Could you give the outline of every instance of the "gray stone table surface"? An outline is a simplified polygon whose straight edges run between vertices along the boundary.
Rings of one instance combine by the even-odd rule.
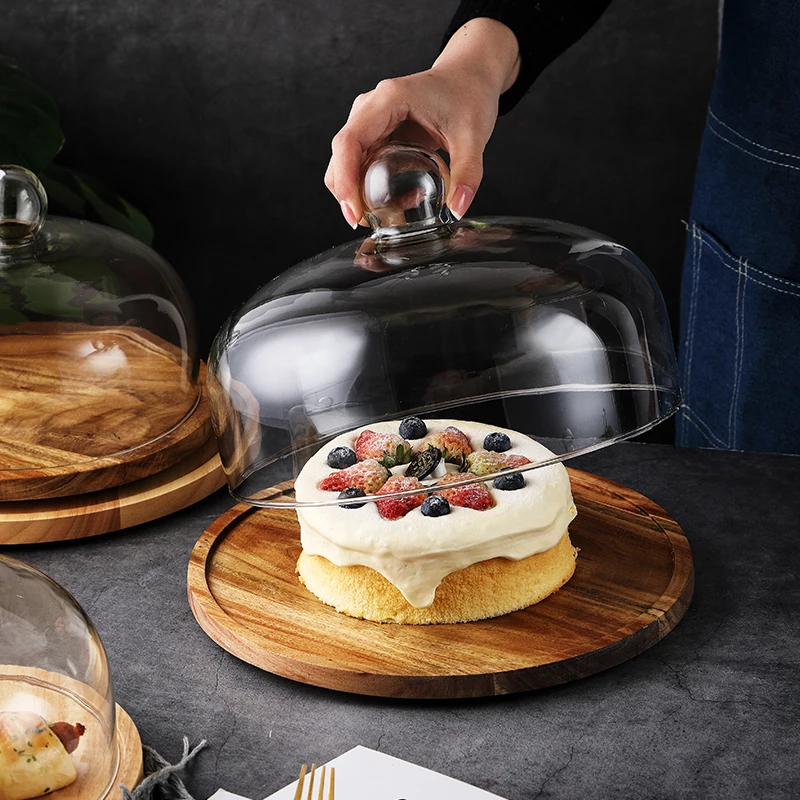
[[[136,721],[143,739],[172,761],[178,758],[183,734],[210,742],[187,777],[187,786],[199,800],[221,787],[258,799],[292,781],[302,760],[323,762],[359,744],[413,761],[514,800],[534,798],[727,798],[796,798],[800,796],[799,695],[800,647],[800,457],[683,449],[628,442],[574,461],[573,465],[626,484],[658,502],[681,524],[694,550],[696,593],[685,618],[669,636],[634,660],[597,675],[546,690],[491,699],[429,702],[388,700],[343,694],[296,683],[261,671],[224,652],[197,626],[187,602],[186,573],[191,548],[206,526],[233,503],[223,491],[187,510],[132,530],[72,543],[1,549],[41,569],[71,591],[97,625],[107,649],[120,702]]]

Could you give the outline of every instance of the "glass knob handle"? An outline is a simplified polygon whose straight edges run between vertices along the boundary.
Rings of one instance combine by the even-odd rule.
[[[6,165],[0,167],[0,248],[22,244],[31,240],[44,224],[47,210],[47,198],[44,188],[35,174],[20,166]]]
[[[445,205],[449,175],[448,167],[437,154],[418,145],[394,142],[381,147],[369,154],[362,167],[361,184],[362,199],[365,216],[373,229],[373,237],[380,238],[415,233],[450,224],[450,214]]]

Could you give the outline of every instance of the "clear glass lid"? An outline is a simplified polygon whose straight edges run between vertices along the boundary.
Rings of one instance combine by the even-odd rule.
[[[72,596],[41,572],[14,559],[0,556],[0,799],[17,800],[53,793],[57,797],[97,800],[106,797],[118,773],[119,761],[113,690],[104,648],[92,623]]]
[[[66,467],[124,454],[151,443],[174,429],[192,413],[200,397],[194,318],[187,292],[175,271],[148,246],[119,231],[84,221],[46,216],[47,198],[36,176],[21,167],[0,166],[0,404],[0,482],[13,471]]]
[[[418,475],[433,446],[464,483],[486,482],[586,452],[644,432],[672,414],[680,403],[675,356],[664,299],[650,272],[633,253],[621,245],[582,227],[544,219],[496,218],[456,221],[444,204],[448,171],[439,156],[412,145],[393,144],[377,150],[365,163],[361,190],[373,234],[363,240],[342,245],[296,265],[259,290],[219,331],[209,359],[209,390],[214,424],[230,489],[236,497],[263,506],[296,506],[347,503],[338,491],[294,494],[294,481],[311,457],[326,458],[332,486],[348,482],[343,470],[365,471],[359,461],[377,461],[393,475]],[[474,422],[518,432],[548,448],[514,464],[475,433],[463,447],[450,445],[404,419],[419,417],[435,432],[440,419]],[[394,480],[381,493],[406,497],[419,490]],[[384,476],[376,468],[365,493],[370,501]],[[365,429],[379,437],[368,447],[361,435]],[[331,455],[336,436],[336,445],[353,453]]]

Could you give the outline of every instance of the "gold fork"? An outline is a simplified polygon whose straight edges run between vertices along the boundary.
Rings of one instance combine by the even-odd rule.
[[[326,767],[324,764],[319,771],[319,784],[317,800],[334,800],[335,768],[331,767],[329,773],[329,779],[327,795],[324,792],[326,773]],[[302,800],[304,784],[308,769],[307,764],[303,764],[300,771],[296,790],[294,800]],[[306,800],[313,800],[313,791],[315,779],[316,765],[312,763],[310,773],[308,774],[309,782],[306,796]]]

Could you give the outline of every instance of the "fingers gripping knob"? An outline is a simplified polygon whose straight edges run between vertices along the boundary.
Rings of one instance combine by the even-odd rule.
[[[378,149],[367,158],[362,168],[361,192],[365,216],[377,235],[410,232],[440,226],[446,223],[445,201],[450,172],[443,160],[435,153],[413,144],[392,143]]]

